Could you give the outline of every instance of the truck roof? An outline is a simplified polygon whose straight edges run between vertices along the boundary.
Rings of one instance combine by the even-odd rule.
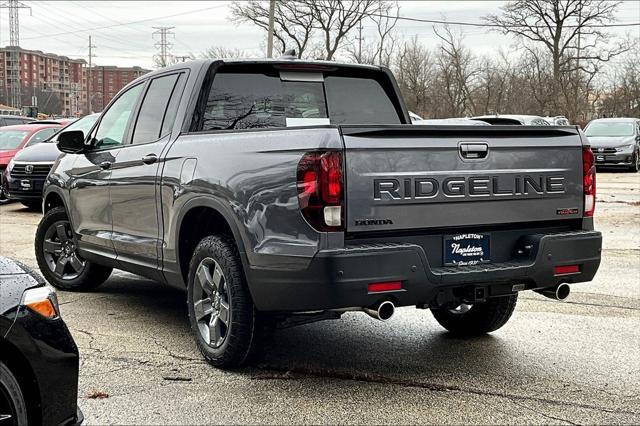
[[[266,65],[289,66],[296,68],[312,70],[320,70],[323,68],[329,69],[340,68],[353,68],[375,70],[382,70],[384,67],[373,65],[336,62],[332,61],[316,60],[285,59],[279,58],[235,58],[227,59],[222,58],[218,59],[200,59],[183,62],[166,67],[160,69],[144,75],[135,80],[157,75],[175,69],[182,69],[187,68],[195,70],[211,64],[218,61],[222,65]]]

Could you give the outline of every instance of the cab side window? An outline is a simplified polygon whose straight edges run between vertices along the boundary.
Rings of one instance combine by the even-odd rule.
[[[144,84],[138,84],[125,92],[115,101],[103,115],[99,125],[95,133],[95,138],[94,146],[98,148],[108,148],[121,145],[124,143],[125,134],[129,120],[136,105],[143,88]]]
[[[170,134],[180,97],[178,93],[182,74],[173,74],[156,78],[151,81],[149,85],[137,117],[132,139],[132,144],[139,144],[153,142],[161,138]]]

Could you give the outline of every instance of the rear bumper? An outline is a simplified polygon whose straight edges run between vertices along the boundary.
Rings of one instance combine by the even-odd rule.
[[[479,286],[485,288],[485,294],[489,297],[512,293],[514,284],[523,285],[525,289],[535,289],[553,286],[561,282],[574,283],[592,280],[600,264],[602,239],[600,231],[577,231],[555,234],[527,236],[526,244],[532,246],[529,255],[509,262],[457,267],[431,267],[421,246],[413,244],[382,244],[353,246],[337,250],[320,251],[305,270],[289,270],[253,269],[249,271],[249,279],[252,295],[258,309],[268,311],[306,311],[371,306],[383,299],[391,300],[398,306],[429,305],[445,296],[459,295]],[[402,281],[402,290],[384,293],[368,294],[369,282]],[[561,276],[554,276],[554,268],[559,265],[580,265],[580,272]]]

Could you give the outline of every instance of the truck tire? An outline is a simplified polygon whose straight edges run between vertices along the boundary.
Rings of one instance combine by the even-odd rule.
[[[238,252],[234,243],[225,237],[209,236],[200,241],[193,253],[190,263],[188,281],[188,308],[190,325],[200,351],[208,363],[219,368],[231,368],[240,366],[247,360],[252,348],[256,331],[256,311],[245,278]]]
[[[73,232],[66,212],[63,207],[56,207],[45,213],[38,226],[35,238],[35,254],[40,271],[51,285],[59,289],[67,291],[91,291],[106,281],[112,272],[112,268],[99,265],[84,259],[77,253],[77,241]]]
[[[0,424],[5,425],[26,426],[28,422],[26,403],[18,382],[16,378],[4,363],[0,362]]]
[[[510,318],[515,308],[517,300],[517,294],[512,295],[490,298],[485,302],[471,305],[462,304],[454,307],[450,306],[444,306],[439,308],[431,309],[433,315],[438,322],[453,335],[464,337],[470,337],[480,335],[494,331],[502,327]]]

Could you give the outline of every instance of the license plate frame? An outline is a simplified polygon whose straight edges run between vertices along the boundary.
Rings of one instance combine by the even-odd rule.
[[[445,266],[464,266],[473,265],[491,262],[491,241],[490,234],[474,233],[463,233],[465,234],[446,235],[443,239],[443,258]]]
[[[20,182],[20,189],[24,191],[28,191],[33,189],[33,184],[31,180],[29,179],[21,179]]]

